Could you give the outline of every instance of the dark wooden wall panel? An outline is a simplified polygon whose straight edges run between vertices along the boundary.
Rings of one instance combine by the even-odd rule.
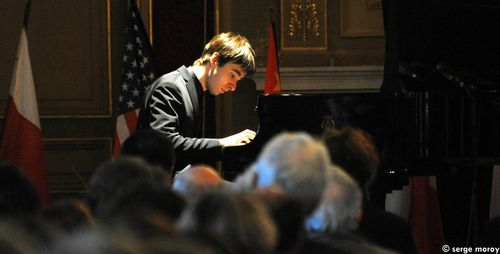
[[[107,1],[99,0],[86,0],[82,1],[33,1],[32,23],[29,28],[31,51],[35,82],[37,86],[40,103],[40,111],[42,115],[82,115],[107,116],[111,114],[110,103],[110,88],[108,54],[108,36],[107,26],[110,21],[107,12]]]
[[[105,117],[111,115],[110,78],[110,69],[108,43],[108,25],[110,21],[108,14],[108,1],[98,0],[66,1],[52,1],[33,1],[30,14],[30,21],[27,32],[32,67],[39,105],[39,112],[42,117],[87,116],[94,116]],[[22,20],[18,20],[17,29],[13,29],[14,25],[0,32],[13,31],[9,34],[17,39],[13,49],[11,44],[5,45],[5,51],[14,52],[16,47]],[[5,84],[10,84],[11,76],[3,74]],[[19,19],[18,13],[23,13],[23,9],[17,6],[16,13],[12,15]],[[6,90],[2,90],[1,99],[6,98]],[[4,108],[5,103],[1,103],[0,110]],[[14,61],[7,62],[13,67]]]
[[[95,170],[95,167],[108,159],[111,153],[112,139],[102,139],[44,139],[47,162],[47,168],[49,180],[49,187],[51,192],[56,198],[60,196],[79,196],[87,192],[87,187],[91,176]]]
[[[193,0],[173,1],[155,0],[153,3],[153,17],[154,51],[158,65],[158,71],[160,75],[164,74],[176,69],[181,65],[189,66],[201,55],[205,42],[204,26],[205,8],[205,3],[208,0]],[[211,34],[207,36],[211,38]]]

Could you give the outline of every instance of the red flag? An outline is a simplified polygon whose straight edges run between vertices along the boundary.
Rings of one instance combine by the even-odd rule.
[[[113,154],[113,158],[117,158],[121,152],[121,146],[126,139],[135,131],[140,107],[143,99],[146,87],[154,81],[156,76],[154,70],[151,45],[147,36],[141,17],[134,0],[130,1],[129,18],[128,24],[125,30],[126,38],[125,46],[123,50],[122,65],[121,73],[122,83],[119,98],[119,103],[117,120],[116,125],[116,131]]]
[[[42,139],[41,125],[40,124],[35,90],[28,48],[26,33],[23,26],[18,47],[17,56],[10,88],[0,146],[0,160],[8,161],[18,166],[35,186],[39,192],[45,204],[49,203],[49,195],[47,174]]]
[[[273,94],[281,92],[280,81],[279,68],[277,58],[278,60],[277,54],[274,31],[274,27],[272,21],[269,24],[269,42],[267,58],[266,72],[265,85],[264,94]]]
[[[441,217],[438,195],[435,181],[435,177],[421,176],[416,177],[412,177],[410,187],[411,194],[410,201],[410,209],[409,220],[415,240],[417,251],[419,253],[426,253],[430,254],[437,253],[442,253],[442,247],[444,243],[444,236]]]

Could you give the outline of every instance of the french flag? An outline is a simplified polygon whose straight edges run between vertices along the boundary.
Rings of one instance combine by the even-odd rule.
[[[21,169],[26,176],[35,186],[39,192],[44,203],[48,205],[49,199],[48,180],[42,140],[42,136],[33,77],[28,49],[27,36],[23,26],[19,42],[13,76],[10,87],[0,144],[0,160],[11,162]]]

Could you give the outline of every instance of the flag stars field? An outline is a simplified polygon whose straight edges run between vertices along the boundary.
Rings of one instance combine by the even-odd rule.
[[[136,104],[131,100],[130,99],[127,103],[128,107],[130,108],[134,108],[134,104]]]
[[[117,158],[121,151],[121,145],[126,138],[135,130],[135,124],[129,124],[136,122],[145,88],[149,86],[155,79],[155,74],[151,46],[135,2],[131,1],[129,12],[129,18],[127,26],[125,30],[125,41],[123,51],[126,56],[123,59],[121,73],[121,78],[123,82],[119,96],[118,110],[117,114],[116,131],[113,153],[113,157]]]

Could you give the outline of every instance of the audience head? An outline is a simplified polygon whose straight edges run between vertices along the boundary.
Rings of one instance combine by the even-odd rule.
[[[139,242],[126,236],[120,234],[112,233],[101,228],[98,228],[94,230],[85,230],[63,237],[57,241],[49,253],[58,254],[92,254],[96,253],[99,254],[103,253],[116,254],[135,254],[144,253]]]
[[[325,147],[322,142],[312,137],[308,134],[300,132],[295,133],[291,132],[280,134],[271,139],[265,146],[254,164],[252,164],[246,172],[236,180],[236,188],[246,189],[268,187],[270,186],[280,188],[292,197],[302,202],[306,214],[310,213],[316,206],[321,196],[325,183],[325,175],[326,169],[331,164],[329,156]]]
[[[304,228],[305,217],[301,202],[292,198],[280,189],[272,187],[265,188],[258,188],[251,192],[251,195],[256,197],[263,201],[267,208],[276,225],[278,233],[278,241],[275,249],[277,253],[293,253],[293,251],[298,249],[305,237]]]
[[[379,156],[376,148],[369,134],[362,130],[349,127],[347,127],[340,129],[330,129],[324,132],[323,136],[323,140],[329,151],[332,162],[340,166],[350,175],[354,178],[365,192],[374,179],[377,174],[378,167],[380,162]]]
[[[111,230],[104,228],[97,228],[94,230],[86,230],[61,238],[48,253],[57,254],[142,254],[146,253],[151,254],[211,254],[222,253],[217,251],[210,245],[195,239],[180,237],[171,238],[171,237],[148,238],[148,239],[134,237],[119,231]]]
[[[361,218],[362,200],[362,192],[355,180],[348,175],[344,170],[334,165],[327,170],[327,185],[323,193],[320,204],[313,214],[307,220],[306,227],[309,231],[318,232],[341,233],[351,232],[356,230],[359,224]]]
[[[40,214],[41,219],[50,226],[56,231],[64,234],[76,232],[86,228],[90,228],[95,226],[95,220],[86,204],[83,201],[74,199],[60,199],[51,204],[49,207],[44,208]]]
[[[113,200],[132,188],[134,185],[143,184],[149,184],[155,186],[165,186],[169,184],[170,178],[165,172],[158,167],[152,166],[140,158],[136,157],[122,157],[117,160],[106,162],[99,166],[91,177],[89,185],[89,191],[87,197],[88,206],[94,215],[99,218]]]
[[[102,223],[111,228],[125,232],[133,237],[143,239],[165,236],[177,236],[174,223],[180,216],[185,206],[185,201],[176,193],[168,187],[164,186],[153,186],[149,184],[133,185],[130,190],[117,197],[111,201],[107,209],[102,212]]]
[[[7,217],[13,217],[34,216],[42,207],[41,200],[39,194],[34,186],[23,174],[16,166],[4,162],[0,162],[0,216]]]
[[[274,223],[270,217],[262,203],[258,200],[249,196],[216,192],[205,194],[193,203],[182,217],[178,225],[180,230],[189,234],[196,234],[215,239],[222,245],[230,245],[226,249],[232,250],[232,253],[271,253],[275,247],[277,235]]]
[[[181,195],[189,202],[196,199],[200,196],[204,194],[209,192],[221,190],[224,185],[224,181],[220,175],[216,170],[211,167],[207,165],[196,165],[179,172],[174,179],[172,189]]]
[[[147,162],[154,166],[161,166],[171,176],[175,162],[175,155],[172,141],[164,134],[154,129],[141,129],[143,130],[138,130],[125,140],[122,146],[122,155],[129,156],[135,156],[143,158]]]
[[[23,224],[16,220],[7,220],[3,221],[0,221],[0,253],[5,254],[33,254],[40,253],[45,251],[44,244],[38,241],[37,237],[33,235],[25,228]]]

